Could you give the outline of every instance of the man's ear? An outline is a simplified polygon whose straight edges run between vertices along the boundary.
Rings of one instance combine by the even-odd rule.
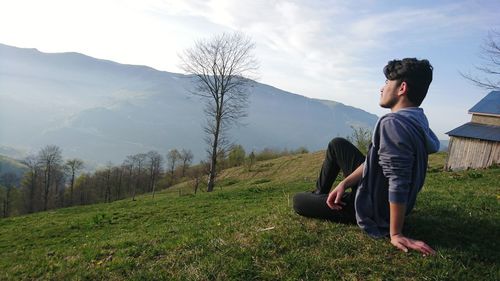
[[[399,87],[398,91],[398,95],[406,95],[408,90],[408,86],[406,82],[404,81],[402,81]]]

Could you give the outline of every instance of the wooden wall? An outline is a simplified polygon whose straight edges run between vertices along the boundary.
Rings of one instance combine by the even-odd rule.
[[[488,125],[491,125],[500,126],[500,117],[498,116],[491,116],[485,115],[473,114],[471,120],[472,118],[471,122]]]
[[[445,170],[461,170],[469,168],[485,168],[490,166],[493,164],[500,164],[500,142],[488,141],[476,139],[459,137],[450,137],[450,140],[448,150],[448,154],[445,166]]]

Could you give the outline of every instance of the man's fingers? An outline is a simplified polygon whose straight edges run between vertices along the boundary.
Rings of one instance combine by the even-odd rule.
[[[436,251],[434,249],[430,248],[430,253],[431,255],[435,255],[436,253]]]
[[[406,253],[408,252],[408,249],[402,244],[397,241],[394,241],[396,242],[391,243],[399,249]]]
[[[412,249],[417,251],[425,255],[429,255],[430,253],[430,251],[424,247],[423,246],[413,245],[408,246]]]
[[[332,193],[330,193],[328,197],[326,202],[329,208],[333,209],[334,207],[335,195],[332,191]]]
[[[428,254],[432,255],[436,254],[436,251],[428,245],[426,243],[422,242],[423,244],[424,249],[428,252]]]
[[[329,207],[334,210],[338,210],[342,209],[342,206],[338,204],[334,203],[332,204],[330,204]]]
[[[341,210],[345,204],[344,202],[340,202],[340,204],[336,203],[333,204],[333,208],[331,209],[337,210]]]
[[[327,204],[331,209],[336,210],[341,210],[342,208],[342,206],[338,204]]]
[[[431,247],[424,243],[424,246],[422,247],[425,252],[424,254],[429,255],[434,255],[436,253],[434,249],[431,248]]]
[[[407,246],[414,250],[418,251],[424,254],[425,255],[434,255],[435,253],[435,251],[423,241],[419,241],[411,240],[412,241],[407,241],[409,242]]]
[[[339,192],[340,193],[336,193],[335,205],[336,204],[340,204],[344,202],[341,202],[341,201],[343,193]]]
[[[326,203],[328,207],[334,210],[340,210],[343,208],[341,207],[346,205],[347,204],[341,201],[342,196],[341,192],[335,190],[331,192],[328,197]]]
[[[434,254],[434,250],[429,246],[426,244],[422,242],[422,245],[419,246],[419,251],[426,255],[429,255]]]
[[[336,204],[337,198],[337,193],[336,191],[332,191],[329,195],[327,201],[327,205],[331,208],[333,209],[337,203]]]
[[[391,236],[391,243],[395,246],[401,250],[405,252],[408,252],[408,248],[417,251],[421,253],[425,256],[430,255],[434,255],[436,252],[428,245],[425,242],[404,237],[398,237],[394,236],[393,239]]]

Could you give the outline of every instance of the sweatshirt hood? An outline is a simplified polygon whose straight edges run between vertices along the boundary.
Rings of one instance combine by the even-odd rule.
[[[429,127],[429,124],[427,119],[422,108],[414,107],[407,107],[409,108],[404,108],[397,111],[396,114],[399,114],[407,118],[411,122],[417,126],[421,130],[425,137],[426,141],[426,147],[429,153],[433,153],[439,151],[440,143],[437,137],[434,133]]]

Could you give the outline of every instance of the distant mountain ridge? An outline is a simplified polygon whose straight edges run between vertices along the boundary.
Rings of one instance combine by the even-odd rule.
[[[21,182],[25,173],[28,169],[26,166],[17,160],[3,155],[0,155],[0,185],[5,185],[4,178],[3,180],[3,175],[10,173],[14,174],[15,175],[14,184],[18,187]]]
[[[35,49],[23,49],[0,44],[0,145],[20,149],[36,151],[49,143],[62,147],[64,157],[77,157],[97,163],[113,162],[120,163],[126,155],[154,150],[164,153],[172,148],[191,149],[198,160],[205,157],[202,127],[204,123],[203,106],[199,98],[189,93],[193,88],[192,76],[156,70],[147,66],[125,65],[76,53],[42,53]],[[280,149],[304,146],[311,150],[324,149],[331,137],[351,135],[351,126],[373,127],[378,117],[362,110],[336,102],[312,99],[275,88],[271,86],[255,82],[250,90],[248,117],[242,120],[245,126],[232,129],[229,134],[234,142],[242,144],[247,151],[258,150],[268,147]]]

